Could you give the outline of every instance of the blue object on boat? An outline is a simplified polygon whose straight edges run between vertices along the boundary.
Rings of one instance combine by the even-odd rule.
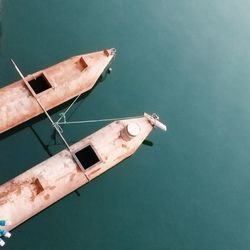
[[[0,220],[0,226],[5,226],[6,225],[6,221],[4,220]]]
[[[3,237],[9,238],[11,237],[11,233],[7,231],[0,228],[0,236],[5,236]],[[0,226],[6,226],[11,224],[11,222],[9,221],[4,220],[0,220]],[[0,246],[4,246],[5,244],[5,243],[2,239],[1,237],[0,240]]]

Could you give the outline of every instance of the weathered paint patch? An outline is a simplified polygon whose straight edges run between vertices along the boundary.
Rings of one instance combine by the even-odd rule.
[[[92,171],[89,175],[92,175],[99,171],[101,168],[100,166],[99,168]]]
[[[48,200],[50,197],[49,193],[48,195],[47,193],[44,197],[44,200]]]
[[[37,178],[33,181],[35,182],[30,183],[34,185],[36,194],[37,195],[42,192],[44,191],[44,189],[40,182],[38,178]]]
[[[47,188],[49,188],[49,190],[53,190],[57,187],[55,186],[51,186]]]
[[[76,174],[74,173],[70,175],[70,181],[74,181],[73,180]]]

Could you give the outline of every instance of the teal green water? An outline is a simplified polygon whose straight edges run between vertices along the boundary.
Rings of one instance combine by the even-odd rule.
[[[121,250],[125,249],[162,250],[240,250],[250,249],[250,157],[249,153],[250,139],[250,99],[250,58],[249,1],[215,0],[151,1],[141,0],[73,1],[1,0],[0,87],[19,79],[9,60],[13,58],[26,75],[74,55],[114,47],[119,51],[112,66],[113,72],[86,97],[80,101],[71,116],[71,120],[121,117],[141,114],[145,111],[158,113],[163,121],[167,122],[169,129],[167,133],[156,130],[147,138],[155,144],[151,147],[143,145],[133,156],[85,187],[79,189],[80,197],[73,193],[25,223],[13,231],[13,237],[7,241],[6,249],[52,249]],[[27,125],[0,140],[0,183],[4,182],[49,157]],[[64,129],[65,138],[73,142],[100,128],[106,124],[76,125]],[[31,124],[45,143],[51,142],[52,127],[44,116]],[[55,153],[64,148],[60,145],[49,148]],[[58,117],[59,110],[53,113],[54,120]]]

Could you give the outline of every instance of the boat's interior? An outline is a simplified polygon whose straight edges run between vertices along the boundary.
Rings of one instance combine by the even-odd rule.
[[[95,151],[91,145],[89,145],[76,152],[75,153],[76,156],[81,165],[84,169],[89,169],[87,168],[91,167],[97,163],[101,161],[100,160],[98,156]]]
[[[50,83],[43,73],[34,79],[29,81],[29,84],[31,88],[32,88],[35,93],[35,94],[39,94],[44,91],[47,90],[52,87]]]

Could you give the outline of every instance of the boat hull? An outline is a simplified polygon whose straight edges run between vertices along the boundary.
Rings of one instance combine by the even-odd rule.
[[[93,87],[100,76],[110,63],[115,53],[115,49],[111,49],[102,51],[76,56],[50,67],[27,76],[25,78],[28,82],[32,84],[33,88],[28,88],[23,79],[0,89],[0,134],[44,112],[36,99],[38,99],[45,109],[49,110],[67,101],[76,96],[89,90]]]
[[[71,146],[70,150],[64,150],[52,157],[37,165],[11,180],[0,186],[0,218],[12,221],[12,225],[5,228],[11,230],[25,221],[70,193],[108,170],[134,153],[153,129],[152,123],[145,117],[140,118],[117,121],[110,124],[91,135]],[[80,150],[86,148],[90,145],[98,157],[98,161],[92,166],[84,169],[82,165],[78,163],[75,157]],[[130,124],[134,125],[129,127]]]

